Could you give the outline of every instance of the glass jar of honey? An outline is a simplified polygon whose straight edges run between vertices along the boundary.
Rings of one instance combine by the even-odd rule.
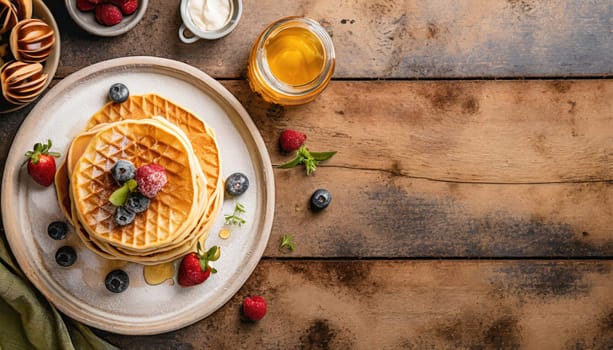
[[[311,19],[303,17],[285,17],[270,24],[260,35],[251,49],[248,67],[248,78],[251,89],[262,96],[267,102],[283,105],[299,105],[312,101],[325,89],[334,71],[335,61],[335,54],[332,39],[324,28],[317,22]]]

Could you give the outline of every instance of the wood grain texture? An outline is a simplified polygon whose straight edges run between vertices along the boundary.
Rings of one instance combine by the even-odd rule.
[[[613,74],[613,37],[611,31],[613,8],[609,0],[538,1],[534,0],[467,0],[452,2],[442,0],[430,1],[403,0],[351,1],[294,1],[288,2],[243,0],[244,14],[236,30],[221,40],[185,45],[178,40],[177,33],[180,24],[179,1],[152,0],[142,21],[131,32],[116,38],[98,38],[85,33],[72,21],[62,1],[45,1],[51,8],[61,29],[62,53],[58,76],[62,77],[94,62],[127,55],[149,55],[179,59],[200,68],[217,78],[236,78],[244,74],[250,46],[266,25],[283,16],[297,15],[310,17],[322,23],[333,37],[338,61],[335,78],[435,78],[559,76],[604,76]]]
[[[382,172],[353,170],[331,166],[320,169],[314,177],[306,178],[302,172],[279,170],[275,171],[277,200],[273,229],[265,255],[277,257],[379,257],[396,258],[419,257],[609,257],[613,256],[613,214],[612,210],[613,186],[607,183],[586,184],[534,185],[485,185],[446,183],[411,179]],[[322,213],[310,212],[308,202],[311,193],[318,188],[327,188],[332,194],[332,204]],[[297,248],[294,253],[278,250],[283,234],[292,234]]]
[[[288,108],[267,104],[252,94],[244,81],[225,81],[224,85],[239,98],[256,123],[267,143],[273,163],[279,164],[291,158],[278,150],[277,139],[282,129],[289,127],[308,133],[307,145],[314,151],[337,150],[338,154],[308,178],[302,169],[276,169],[276,216],[266,256],[288,256],[277,248],[283,234],[292,234],[297,244],[296,257],[608,257],[613,256],[611,163],[609,159],[613,151],[613,84],[609,81],[593,81],[339,82],[333,82],[320,98],[307,106]],[[322,186],[333,193],[333,204],[321,214],[309,211],[308,200],[311,193]],[[389,96],[399,96],[391,102]]]
[[[613,299],[609,296],[613,286],[613,263],[606,261],[372,261],[290,261],[264,260],[243,288],[221,309],[206,319],[183,329],[157,336],[131,337],[102,333],[106,339],[126,349],[332,349],[603,349],[613,347]],[[263,295],[268,300],[268,314],[257,324],[241,320],[241,303],[244,297],[255,294]]]
[[[284,108],[263,103],[250,92],[245,82],[232,89],[247,108],[270,145],[274,163],[283,161],[288,157],[280,157],[274,145],[282,128],[292,127],[311,135],[308,144],[315,150],[335,149],[340,154],[331,162],[334,166],[387,172],[396,175],[440,181],[515,184],[606,181],[612,180],[613,132],[613,82],[608,80],[583,81],[473,81],[451,82],[335,82],[313,103],[297,108]]]
[[[23,121],[29,112],[33,108],[33,104],[15,112],[0,115],[0,152],[0,168],[4,169],[4,163],[5,161],[14,137]]]

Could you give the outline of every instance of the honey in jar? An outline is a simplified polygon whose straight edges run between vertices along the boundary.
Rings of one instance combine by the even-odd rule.
[[[326,87],[334,71],[335,59],[334,48],[330,37],[323,27],[313,20],[302,17],[287,17],[274,22],[265,29],[252,48],[248,68],[248,77],[250,85],[253,91],[261,95],[266,101],[283,105],[297,105],[309,102],[316,98]]]

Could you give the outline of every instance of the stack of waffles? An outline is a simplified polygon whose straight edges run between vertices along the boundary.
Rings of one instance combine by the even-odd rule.
[[[163,97],[153,94],[133,96],[123,103],[109,103],[91,117],[85,129],[74,138],[67,151],[65,160],[57,170],[55,182],[60,207],[85,245],[94,252],[105,258],[151,265],[172,261],[192,251],[199,241],[203,246],[223,200],[223,191],[219,151],[213,130],[194,114]],[[134,222],[123,226],[117,224],[114,219],[115,206],[109,202],[109,197],[119,187],[110,174],[111,168],[118,159],[130,160],[136,167],[152,163],[164,166],[168,180],[166,185],[151,202],[147,211],[136,215]]]

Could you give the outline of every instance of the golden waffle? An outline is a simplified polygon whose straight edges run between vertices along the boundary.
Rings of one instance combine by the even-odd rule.
[[[72,210],[71,199],[69,193],[70,179],[68,174],[72,172],[72,168],[77,159],[82,155],[95,133],[107,124],[101,124],[85,132],[80,134],[75,137],[70,145],[66,153],[65,151],[66,158],[57,168],[54,181],[55,183],[57,197],[60,208],[69,222],[74,225],[71,210]]]
[[[139,256],[145,253],[151,253],[154,249],[156,253],[174,249],[180,246],[185,246],[185,242],[189,240],[193,240],[195,235],[201,237],[203,233],[196,229],[199,224],[205,217],[205,212],[207,208],[208,200],[206,189],[206,183],[204,175],[192,150],[189,141],[184,133],[177,127],[165,119],[155,116],[149,122],[156,124],[164,129],[177,134],[183,141],[190,151],[190,156],[192,160],[189,165],[193,167],[194,173],[196,177],[197,190],[196,203],[196,209],[185,223],[184,230],[175,232],[172,240],[166,244],[144,249],[118,246],[117,249],[129,255],[135,255]],[[73,143],[79,142],[76,139]],[[70,162],[69,164],[69,173],[70,171]]]
[[[176,236],[182,234],[198,214],[198,191],[196,182],[197,176],[191,166],[190,150],[181,138],[165,130],[149,120],[127,120],[122,122],[112,123],[98,131],[92,139],[70,173],[70,184],[71,198],[80,223],[91,236],[120,247],[138,250],[148,250],[172,243]],[[114,220],[115,207],[107,200],[117,186],[110,175],[111,168],[118,159],[126,159],[138,166],[154,162],[164,167],[168,178],[168,183],[150,204],[146,211],[136,216],[134,223],[124,226],[117,225]]]
[[[200,203],[199,212],[200,219],[197,227],[193,228],[184,238],[178,238],[170,244],[150,252],[142,250],[132,251],[128,249],[114,246],[103,240],[99,240],[92,236],[81,226],[74,206],[69,208],[71,201],[60,201],[61,206],[68,206],[62,209],[69,212],[69,219],[73,224],[76,232],[87,247],[97,254],[107,259],[122,260],[148,265],[157,264],[174,260],[194,250],[198,240],[203,244],[207,237],[212,220],[203,220],[206,207],[205,202]],[[56,185],[59,199],[69,197],[63,193],[68,187],[68,179],[77,159],[81,156],[87,146],[96,133],[107,124],[103,124],[77,135],[73,141],[67,153],[65,162],[60,165],[56,178]],[[155,117],[150,122],[172,129],[178,134],[184,134],[175,126],[161,118]],[[219,194],[214,200],[213,213],[217,214],[221,201]],[[199,193],[204,193],[206,189],[206,184],[198,182]],[[201,225],[202,221],[206,221],[207,225]],[[198,163],[194,158],[193,164]],[[184,141],[189,142],[185,137]]]
[[[58,167],[56,171],[55,178],[55,186],[58,203],[62,212],[70,223],[74,225],[71,215],[71,202],[69,194],[69,188],[70,184],[68,175],[66,162],[64,160]]]
[[[192,144],[193,148],[207,179],[207,189],[209,197],[213,198],[221,183],[221,163],[219,151],[214,132],[200,118],[190,111],[164,97],[154,94],[145,94],[143,95],[131,95],[126,101],[119,104],[110,102],[105,105],[89,119],[85,129],[88,130],[99,124],[128,119],[142,119],[157,116],[163,117],[183,130]]]
[[[220,156],[213,130],[195,115],[178,105],[160,96],[153,94],[132,96],[125,102],[121,104],[109,103],[90,118],[85,132],[77,136],[72,144],[66,160],[59,166],[56,176],[56,185],[58,201],[67,218],[75,226],[75,230],[89,249],[101,256],[108,259],[119,259],[144,264],[154,264],[171,261],[184,255],[193,250],[198,240],[203,244],[223,202],[223,189],[221,177]],[[130,247],[115,246],[109,242],[102,240],[90,235],[80,224],[75,211],[72,208],[69,187],[69,168],[67,161],[70,156],[77,158],[81,155],[91,136],[105,124],[126,119],[138,119],[149,118],[156,115],[162,116],[167,120],[175,124],[187,134],[188,143],[193,144],[196,157],[207,178],[206,187],[208,202],[205,213],[201,214],[197,221],[197,225],[185,235],[167,244],[149,249],[134,249]]]
[[[174,245],[161,248],[145,254],[128,250],[120,247],[109,247],[102,244],[101,249],[106,251],[110,251],[113,256],[117,259],[140,263],[144,265],[152,265],[172,261],[187,254],[189,251],[194,251],[198,242],[204,245],[208,235],[212,220],[207,220],[207,225],[200,225],[194,229],[188,237]],[[214,214],[218,212],[221,203],[220,196],[217,196]],[[98,245],[98,242],[93,243]]]
[[[207,180],[207,186],[208,198],[220,197],[222,203],[224,193],[221,175],[222,170],[220,155],[214,132],[206,123],[193,113],[170,100],[156,94],[145,94],[143,95],[131,95],[126,101],[119,104],[110,102],[105,105],[89,119],[85,129],[89,130],[97,125],[127,119],[142,119],[154,116],[160,116],[166,119],[183,130],[192,144],[194,151]],[[206,213],[199,224],[200,228],[210,227],[220,208],[215,206],[215,201],[210,199]]]
[[[172,261],[194,250],[198,241],[203,245],[208,236],[209,231],[221,207],[223,200],[222,191],[218,192],[215,198],[208,200],[212,203],[207,211],[211,218],[203,215],[193,234],[189,239],[174,245],[158,249],[154,253],[146,254],[131,254],[120,248],[114,247],[106,242],[93,239],[88,234],[81,226],[77,218],[73,219],[73,214],[76,215],[71,207],[70,197],[68,191],[69,182],[67,173],[68,167],[66,161],[59,166],[56,176],[56,187],[60,206],[69,222],[75,227],[75,231],[87,247],[92,251],[104,258],[114,260],[122,260],[129,261],[146,265],[155,264]]]
[[[127,254],[120,249],[106,242],[96,240],[91,238],[87,232],[81,226],[79,221],[76,217],[72,220],[75,222],[75,230],[83,242],[90,250],[104,258],[112,260],[122,260],[147,265],[154,265],[172,261],[185,255],[189,252],[194,250],[198,241],[204,245],[209,230],[204,231],[200,231],[201,236],[195,238],[169,250],[161,250],[146,254],[135,255],[131,254]],[[221,204],[218,199],[218,204]]]
[[[207,180],[207,190],[209,199],[219,195],[223,196],[223,189],[219,190],[221,186],[221,163],[219,151],[215,137],[214,131],[193,113],[165,98],[155,94],[147,94],[145,95],[132,95],[124,102],[120,104],[109,102],[91,117],[87,124],[85,130],[90,130],[98,125],[128,119],[142,119],[157,116],[163,117],[183,130],[192,144],[195,153]],[[56,185],[58,200],[65,214],[70,210],[70,199],[67,192],[61,189],[67,185],[68,180],[61,164],[56,175]],[[206,218],[213,218],[215,209],[211,200],[207,212]]]

